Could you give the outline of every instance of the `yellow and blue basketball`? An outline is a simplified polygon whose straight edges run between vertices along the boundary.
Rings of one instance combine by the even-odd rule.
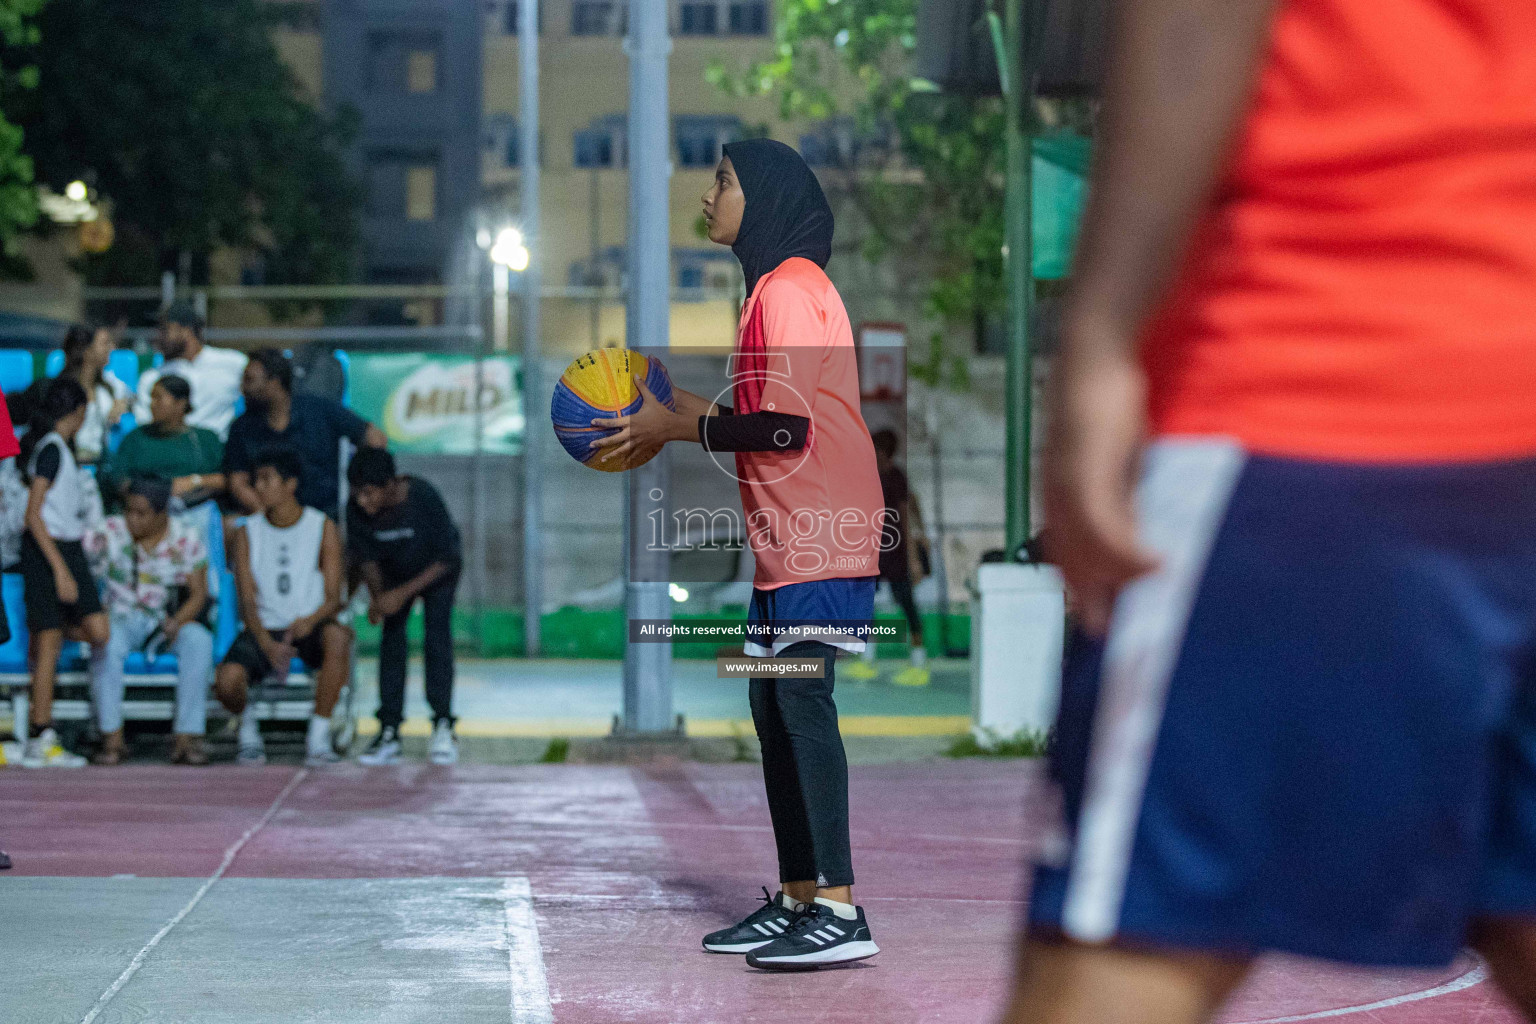
[[[575,459],[592,468],[608,472],[622,471],[644,464],[660,449],[637,450],[622,458],[599,461],[608,449],[590,449],[591,441],[617,433],[616,429],[595,427],[590,420],[632,414],[640,409],[643,399],[636,384],[636,377],[642,379],[653,395],[670,409],[675,407],[670,377],[661,362],[627,349],[607,348],[588,352],[571,363],[555,386],[551,406],[551,416],[555,432],[565,450]]]

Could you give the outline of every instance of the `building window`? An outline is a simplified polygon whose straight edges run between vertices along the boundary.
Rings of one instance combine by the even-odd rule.
[[[622,246],[610,246],[593,255],[573,261],[568,268],[568,283],[574,287],[615,288],[623,287],[625,277],[626,249]]]
[[[729,32],[734,35],[765,35],[767,31],[767,13],[766,0],[744,0],[744,2],[732,2],[729,8]]]
[[[583,131],[575,135],[575,166],[582,168],[601,168],[614,166],[613,141],[611,134],[599,131]]]
[[[850,168],[865,163],[877,163],[891,154],[892,136],[888,126],[878,126],[872,131],[860,130],[853,118],[838,117],[825,120],[815,125],[812,131],[800,137],[800,153],[809,166]]]
[[[624,146],[625,119],[622,114],[596,119],[585,129],[574,133],[574,165],[579,168],[603,168],[624,166],[626,162]]]
[[[372,32],[367,39],[369,54],[365,84],[370,91],[386,94],[428,94],[438,92],[440,56],[442,46],[440,34],[435,32],[411,31]]]
[[[679,35],[688,36],[712,36],[718,34],[718,7],[715,0],[688,0],[680,5],[679,16]]]
[[[520,166],[520,136],[517,119],[506,113],[497,113],[488,116],[486,120],[485,149],[489,153],[495,154],[503,167],[514,168]]]
[[[679,165],[684,168],[701,169],[712,168],[719,162],[723,145],[742,137],[742,127],[739,119],[734,117],[680,116],[674,120],[674,135],[676,142]]]
[[[503,17],[503,31],[508,35],[517,36],[519,32],[520,6],[519,0],[500,0],[504,10]],[[540,0],[536,7],[535,15],[536,27],[539,34],[543,34],[543,23],[544,3]]]
[[[371,216],[387,220],[431,221],[436,219],[438,201],[437,190],[438,154],[430,151],[382,151],[370,154],[367,167],[368,211]]]
[[[718,249],[673,248],[672,260],[676,270],[676,288],[683,290],[702,290],[721,291],[730,289],[740,278],[734,260],[727,254],[723,259]],[[684,301],[696,301],[700,296],[685,297]]]
[[[409,53],[407,59],[407,91],[414,94],[427,94],[436,92],[438,88],[438,77],[437,54],[435,50],[414,50]]]
[[[406,181],[405,214],[407,220],[421,222],[436,220],[437,192],[437,181],[436,166],[431,164],[419,164],[406,167]]]
[[[572,7],[571,35],[580,36],[596,36],[616,34],[621,30],[615,27],[619,21],[618,5],[610,0],[575,0]]]

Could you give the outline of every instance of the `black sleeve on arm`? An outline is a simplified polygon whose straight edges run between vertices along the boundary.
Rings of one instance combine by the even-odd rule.
[[[705,448],[712,451],[735,452],[770,452],[803,450],[807,439],[810,422],[808,417],[773,411],[762,411],[754,413],[726,416],[700,416],[700,440]]]
[[[461,561],[462,555],[460,534],[449,513],[438,491],[428,483],[412,477],[411,486],[413,495],[417,500],[415,512],[418,520],[414,527],[419,531],[424,530],[427,541],[425,547],[433,559],[450,565]]]
[[[36,455],[32,477],[49,481],[51,483],[57,479],[62,465],[62,457],[58,444],[54,443],[47,443]]]
[[[369,562],[377,561],[377,550],[355,498],[351,498],[346,509],[347,527],[347,545],[349,554],[353,563],[360,566]]]

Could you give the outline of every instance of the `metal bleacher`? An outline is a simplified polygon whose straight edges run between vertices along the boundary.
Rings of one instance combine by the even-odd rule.
[[[28,638],[20,574],[0,574],[0,599],[13,636],[0,649],[0,717],[9,717],[18,725],[27,721],[29,676],[27,661]],[[241,628],[235,582],[226,558],[223,519],[215,502],[208,502],[181,515],[203,519],[210,565],[210,598],[214,605],[215,666],[223,658]],[[148,664],[143,653],[135,652],[126,661],[125,723],[170,722],[173,716],[177,662],[173,653],[165,653]],[[282,682],[269,679],[251,684],[250,703],[262,721],[296,726],[306,722],[313,709],[313,681],[305,665],[296,657]],[[55,692],[53,718],[62,730],[75,736],[91,730],[93,718],[87,651],[83,644],[67,643],[61,656]],[[0,391],[11,394],[33,383],[33,352],[26,350],[0,349]],[[333,717],[332,744],[343,753],[356,737],[355,680],[350,673]],[[115,351],[108,368],[132,390],[137,387],[140,371],[138,356],[129,350]],[[208,710],[211,736],[231,718],[210,692]],[[63,370],[63,351],[54,349],[45,360],[45,371],[50,377]],[[107,442],[113,451],[133,426],[131,412],[127,427],[114,430]],[[340,358],[344,370],[350,370],[348,359]]]

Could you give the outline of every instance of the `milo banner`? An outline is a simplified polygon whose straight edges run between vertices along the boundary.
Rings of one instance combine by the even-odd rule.
[[[472,454],[475,450],[475,407],[476,363],[472,357],[423,353],[352,353],[350,363],[351,405],[355,412],[384,429],[392,447],[401,452],[432,454]],[[520,454],[524,427],[518,356],[495,356],[483,360],[480,394],[481,449],[489,454]]]

